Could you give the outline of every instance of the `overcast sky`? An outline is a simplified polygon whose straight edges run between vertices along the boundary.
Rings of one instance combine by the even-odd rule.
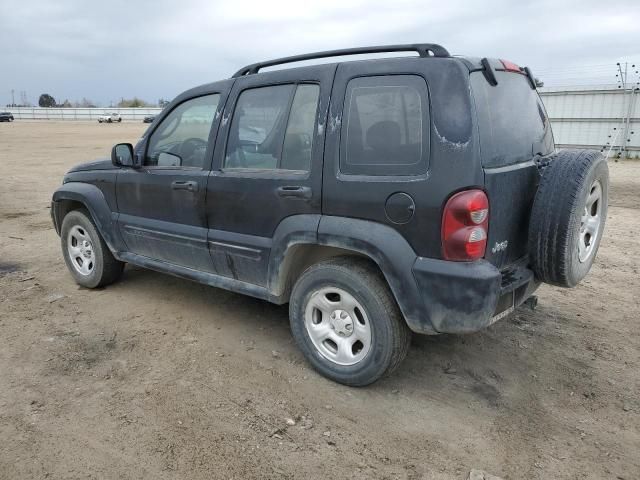
[[[60,102],[67,98],[73,101],[86,97],[105,106],[122,98],[137,96],[154,103],[160,98],[170,99],[187,88],[229,76],[243,65],[264,59],[319,50],[392,43],[434,42],[444,45],[451,53],[504,58],[532,68],[535,74],[550,84],[577,83],[583,78],[591,83],[615,79],[615,62],[620,61],[640,62],[640,0],[606,1],[515,1],[487,0],[479,2],[414,0],[326,0],[315,4],[309,1],[245,0],[158,0],[154,1],[110,0],[101,2],[81,0],[0,0],[0,105],[9,104],[13,88],[18,102],[20,91],[26,91],[30,102],[36,103],[40,93],[48,92]]]

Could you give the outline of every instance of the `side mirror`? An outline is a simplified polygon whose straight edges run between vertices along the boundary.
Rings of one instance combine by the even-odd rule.
[[[111,155],[111,161],[114,166],[123,167],[134,167],[134,161],[133,146],[129,143],[120,143],[122,144],[117,144],[112,148]]]

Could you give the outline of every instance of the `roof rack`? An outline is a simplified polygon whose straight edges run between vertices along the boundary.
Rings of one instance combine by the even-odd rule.
[[[235,78],[251,74],[256,74],[261,69],[266,67],[309,60],[340,56],[380,53],[399,52],[417,52],[420,57],[450,57],[449,52],[443,47],[437,44],[403,44],[399,45],[394,45],[376,46],[333,50],[313,53],[280,58],[251,64],[240,69],[232,76]]]

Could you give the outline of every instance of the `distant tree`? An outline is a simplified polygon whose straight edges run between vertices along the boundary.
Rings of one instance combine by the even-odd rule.
[[[71,102],[67,99],[65,99],[63,103],[60,105],[59,106],[63,108],[69,108],[73,106]]]
[[[162,98],[161,97],[158,101],[158,106],[162,108],[163,108],[170,103],[169,101]]]
[[[38,103],[40,107],[54,107],[56,106],[56,102],[54,98],[50,95],[46,93],[44,93],[40,95]]]
[[[150,106],[148,103],[143,100],[136,97],[132,98],[134,99],[122,99],[119,103],[118,101],[117,107],[122,108],[131,108],[146,107]]]
[[[81,103],[80,101],[80,106],[84,108],[94,108],[97,106],[91,100],[84,97],[83,97]]]

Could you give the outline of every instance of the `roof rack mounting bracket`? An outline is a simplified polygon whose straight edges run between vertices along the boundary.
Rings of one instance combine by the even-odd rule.
[[[493,69],[489,61],[486,57],[481,59],[481,63],[484,69],[483,74],[488,82],[492,86],[497,86],[498,82]]]
[[[446,49],[439,44],[406,44],[364,47],[326,51],[287,57],[260,62],[248,65],[237,71],[232,77],[235,78],[257,73],[262,68],[291,63],[317,59],[341,56],[397,52],[417,52],[420,57],[449,57],[450,55]]]

